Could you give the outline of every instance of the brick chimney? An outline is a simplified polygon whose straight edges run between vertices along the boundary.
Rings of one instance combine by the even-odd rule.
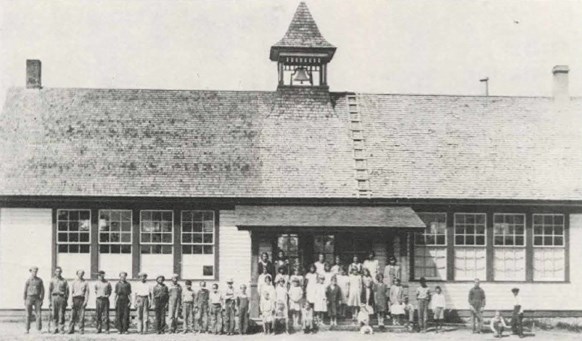
[[[33,89],[38,89],[42,88],[41,81],[41,60],[26,60],[26,88]]]
[[[552,68],[553,78],[553,95],[555,103],[567,103],[570,101],[569,90],[569,82],[568,78],[569,68],[567,65],[557,65]]]

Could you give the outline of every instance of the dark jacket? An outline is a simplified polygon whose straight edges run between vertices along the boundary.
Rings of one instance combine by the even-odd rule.
[[[371,286],[370,289],[370,295],[367,300],[366,295],[366,287],[363,287],[361,291],[360,300],[360,301],[362,304],[366,304],[371,306],[375,306],[374,291],[374,290]]]

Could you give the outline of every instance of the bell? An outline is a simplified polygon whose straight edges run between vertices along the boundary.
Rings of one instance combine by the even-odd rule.
[[[302,85],[304,81],[310,81],[310,78],[305,68],[301,67],[302,68],[297,68],[295,73],[296,73],[294,80],[295,81],[301,82]]]

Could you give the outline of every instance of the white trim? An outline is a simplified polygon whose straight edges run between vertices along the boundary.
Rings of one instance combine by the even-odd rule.
[[[63,209],[57,209],[56,216],[56,237],[57,253],[59,253],[58,249],[58,245],[91,245],[92,219],[91,209],[84,209],[68,208]],[[89,231],[71,231],[67,229],[66,231],[60,231],[59,228],[59,212],[62,211],[85,211],[89,212]],[[72,233],[82,233],[88,233],[89,239],[87,242],[78,241],[76,242],[69,242],[71,241],[63,242],[59,241],[59,234],[65,234],[69,235]],[[68,223],[72,221],[67,218],[67,220],[61,222],[66,222]],[[77,222],[81,220],[79,219]]]
[[[444,238],[445,236],[445,243],[443,244],[416,244],[416,235],[417,235],[421,234],[425,236],[427,235],[426,231],[422,233],[414,233],[414,245],[417,246],[433,246],[444,247],[448,246],[448,240],[447,236],[448,224],[447,213],[445,212],[417,212],[417,215],[426,214],[433,214],[444,215],[445,219],[444,223],[445,225]],[[433,234],[431,233],[430,235],[435,237],[435,241],[437,236],[440,236],[440,234]]]
[[[98,236],[98,245],[132,245],[133,239],[133,210],[123,209],[99,209],[98,212],[97,222]],[[130,212],[130,221],[131,227],[129,232],[125,231],[122,231],[120,226],[120,235],[130,233],[130,242],[100,242],[100,236],[102,232],[99,227],[101,212],[104,211],[117,211],[121,212],[126,211]],[[108,231],[103,233],[107,233],[111,236],[112,231]],[[140,231],[141,233],[141,228]]]
[[[174,242],[174,230],[175,232],[174,223],[174,210],[160,210],[151,209],[147,210],[140,210],[139,223],[139,245],[166,245],[173,246]],[[142,242],[142,233],[152,234],[159,233],[163,235],[169,232],[142,232],[142,222],[143,224],[142,214],[145,212],[170,212],[172,216],[171,221],[172,225],[171,234],[171,242]]]
[[[213,246],[213,250],[212,255],[216,254],[216,218],[214,210],[180,210],[180,225],[181,229],[180,238],[180,246]],[[185,212],[198,213],[212,213],[212,219],[213,227],[211,233],[207,232],[184,232],[183,225],[185,222],[189,223],[193,223],[197,221],[192,220],[186,221],[182,218]],[[186,234],[191,236],[198,235],[202,235],[202,240],[204,240],[204,235],[212,235],[212,243],[202,242],[198,243],[196,242],[184,243],[182,237]],[[197,253],[185,253],[191,255],[200,255]],[[211,254],[209,253],[204,253],[203,251],[202,255]],[[206,220],[202,220],[203,224]]]

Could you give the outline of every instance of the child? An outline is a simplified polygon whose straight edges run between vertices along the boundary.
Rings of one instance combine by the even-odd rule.
[[[400,268],[396,263],[396,258],[392,255],[389,260],[389,264],[385,266],[384,273],[384,280],[386,285],[390,288],[397,278],[399,281],[401,277],[401,273]]]
[[[512,333],[515,335],[519,335],[520,339],[524,337],[523,332],[523,311],[524,311],[521,299],[519,295],[519,288],[512,288],[511,290],[514,296],[514,307],[511,321]]]
[[[325,269],[325,263],[326,265],[325,259],[325,255],[321,253],[319,254],[318,255],[318,259],[314,264],[314,265],[316,268],[316,272],[320,275],[322,275],[324,273]]]
[[[224,304],[224,328],[227,335],[233,335],[235,328],[236,299],[235,292],[233,285],[234,282],[232,278],[227,281],[227,287],[225,291],[223,296]]]
[[[291,288],[289,290],[289,309],[291,316],[294,330],[299,324],[299,320],[301,313],[301,301],[303,297],[303,290],[298,279],[293,279]]]
[[[284,273],[287,274],[289,273],[289,260],[287,256],[286,258],[284,251],[280,250],[279,250],[277,254],[277,259],[275,262],[275,267],[278,273],[280,273],[279,269],[283,268],[284,269]]]
[[[247,333],[248,329],[249,320],[250,304],[250,300],[246,292],[247,288],[245,284],[240,284],[240,291],[237,296],[236,301],[236,312],[238,320],[239,332],[242,335]]]
[[[370,314],[367,310],[367,306],[363,304],[360,307],[360,308],[359,312],[357,316],[357,320],[360,327],[360,333],[363,334],[373,334],[373,330],[371,326],[369,324],[369,318]]]
[[[277,300],[276,305],[274,324],[273,330],[275,334],[277,329],[276,326],[277,326],[277,322],[282,321],[284,321],[285,325],[285,330],[287,334],[289,334],[288,315],[288,313],[287,304],[282,301]]]
[[[259,297],[262,297],[263,290],[263,286],[264,288],[266,282],[266,278],[268,277],[272,280],[273,279],[269,273],[267,267],[265,267],[267,266],[263,267],[263,271],[259,276],[257,280],[257,288],[259,295]]]
[[[276,292],[271,282],[271,278],[270,276],[266,276],[265,278],[265,282],[261,290],[262,290],[260,294],[260,299],[261,299],[268,293],[270,296],[272,301],[273,300],[276,298]]]
[[[332,276],[330,285],[326,288],[326,297],[328,304],[328,313],[330,320],[330,326],[337,326],[337,315],[339,306],[341,305],[342,297],[341,291],[337,284],[337,280],[335,276]]]
[[[350,308],[352,316],[353,321],[355,322],[357,318],[358,311],[360,304],[360,294],[362,287],[361,277],[360,277],[356,268],[352,268],[349,278],[349,284],[348,305]]]
[[[310,303],[308,302],[304,302],[303,306],[302,315],[302,319],[303,329],[304,333],[309,333],[314,331],[313,316],[313,311]]]
[[[361,292],[360,303],[366,306],[366,309],[369,315],[374,315],[375,298],[374,294],[373,283],[369,282],[363,289]]]
[[[169,297],[169,292],[167,286],[164,284],[165,278],[164,276],[159,276],[155,279],[157,283],[153,289],[153,299],[155,315],[155,329],[158,334],[164,334],[165,318],[165,314],[167,310],[167,306]]]
[[[501,315],[499,311],[495,311],[495,316],[491,319],[490,324],[490,328],[494,334],[494,337],[498,338],[502,338],[503,336],[503,332],[505,328],[508,328],[504,319]]]
[[[335,275],[333,274],[335,273],[331,272],[331,267],[329,263],[325,263],[324,268],[324,274],[323,272],[324,280],[324,284],[326,287],[330,285],[331,281],[331,278]]]
[[[405,312],[406,306],[402,300],[398,301],[396,301],[390,305],[390,313],[391,311],[393,325],[401,325],[402,319],[402,318],[405,314]],[[412,310],[413,313],[414,309],[411,304]]]
[[[394,283],[393,282],[392,287],[389,287],[389,297],[391,305],[391,313],[392,311],[392,305],[397,304],[401,304],[403,303],[404,295],[404,291],[402,288],[401,284],[400,279],[396,279]],[[385,285],[388,287],[388,284]]]
[[[278,270],[278,272],[275,278],[274,283],[279,283],[281,279],[282,280],[283,280],[286,287],[289,281],[289,276],[286,271],[287,268],[285,267],[279,267]]]
[[[363,273],[362,278],[363,286],[366,287],[370,285],[370,284],[374,282],[374,280],[371,275],[370,270],[366,268],[363,268]]]
[[[263,331],[265,335],[271,334],[273,327],[274,318],[273,318],[275,310],[274,300],[271,297],[269,292],[265,292],[263,297],[261,298],[260,305],[261,314],[263,322]]]
[[[362,270],[362,264],[360,263],[357,255],[354,255],[353,258],[353,262],[349,265],[348,269],[348,273],[352,274],[352,270],[356,270],[357,273],[360,274]]]
[[[318,278],[318,282],[315,289],[315,298],[314,303],[315,321],[316,325],[323,324],[324,316],[327,311],[327,307],[326,288],[324,283],[325,277],[320,275]]]
[[[339,255],[336,255],[334,260],[334,264],[331,269],[331,272],[336,276],[340,274],[342,270],[343,266],[342,267],[341,259]]]
[[[308,303],[313,304],[315,301],[315,291],[317,284],[317,280],[318,274],[317,276],[315,265],[311,264],[309,271],[305,276],[306,286],[306,298]]]
[[[208,320],[209,298],[209,291],[206,287],[206,282],[202,280],[199,284],[199,289],[196,295],[195,306],[195,315],[196,329],[197,333],[206,333],[208,328]]]
[[[183,332],[184,334],[190,331],[190,332],[194,330],[194,321],[193,317],[195,294],[192,288],[192,284],[191,280],[185,280],[185,288],[182,292],[182,306],[183,310],[182,315],[184,320],[183,325]]]
[[[209,332],[217,335],[222,333],[222,318],[223,298],[218,288],[219,288],[217,283],[212,284],[212,291],[209,295],[210,321]]]
[[[284,304],[286,309],[287,309],[288,301],[288,291],[286,283],[284,279],[280,279],[277,286],[275,290],[275,300],[276,302],[280,302]]]
[[[434,314],[434,318],[436,326],[435,330],[437,334],[442,329],[442,325],[444,318],[445,301],[445,297],[442,293],[440,286],[435,287],[435,294],[432,296],[431,301]]]
[[[389,289],[387,285],[383,281],[383,275],[379,273],[376,277],[377,283],[375,287],[375,291],[374,295],[375,301],[375,307],[377,315],[378,320],[378,324],[380,327],[384,327],[384,317],[388,309],[389,293]]]
[[[336,277],[338,286],[339,286],[342,298],[341,305],[340,303],[339,315],[343,318],[347,317],[346,316],[346,309],[348,300],[349,286],[349,277],[346,272],[345,268],[342,267],[339,274]]]
[[[303,288],[304,284],[304,278],[301,273],[301,271],[299,267],[295,267],[293,270],[293,274],[291,275],[290,280],[291,285],[293,284],[291,283],[295,280],[299,281],[299,285]]]
[[[370,251],[368,258],[363,263],[363,268],[368,270],[370,275],[371,275],[372,279],[375,279],[378,272],[379,263],[377,259],[375,259],[375,253],[374,251]]]
[[[409,304],[409,300],[407,296],[404,296],[404,310],[408,318],[407,322],[407,326],[410,331],[414,328],[414,316],[415,308],[410,302]]]
[[[429,289],[426,283],[426,279],[422,276],[419,280],[420,284],[416,291],[416,297],[418,304],[418,318],[419,328],[422,333],[425,333],[427,330],[428,306],[430,302],[431,298],[431,294]]]

